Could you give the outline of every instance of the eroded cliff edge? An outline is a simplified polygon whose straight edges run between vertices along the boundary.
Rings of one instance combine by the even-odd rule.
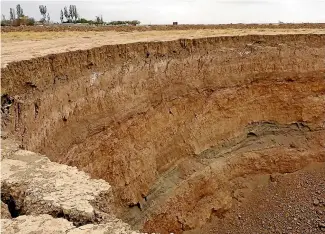
[[[242,176],[256,173],[291,172],[301,168],[313,161],[324,162],[325,79],[324,74],[325,35],[302,35],[289,35],[224,37],[104,46],[90,50],[51,55],[41,58],[12,63],[2,70],[2,87],[4,110],[3,127],[20,141],[22,146],[30,150],[46,154],[52,160],[74,166],[89,173],[94,177],[104,179],[112,184],[116,200],[116,207],[121,209],[118,213],[133,224],[151,231],[178,231],[190,229],[204,224],[213,213],[222,213],[231,207],[231,200],[236,189],[236,180]],[[142,211],[128,212],[127,205],[137,205]]]
[[[102,180],[92,180],[86,173],[78,171],[77,168],[59,164],[52,162],[44,156],[36,153],[20,149],[18,145],[11,139],[2,139],[1,146],[1,228],[6,233],[94,233],[136,234],[137,232],[131,230],[130,226],[115,217],[112,207],[113,194],[111,186],[106,182]]]

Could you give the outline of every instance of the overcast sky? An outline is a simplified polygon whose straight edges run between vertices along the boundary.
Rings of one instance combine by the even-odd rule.
[[[48,11],[53,21],[59,21],[60,9],[71,4],[76,5],[81,18],[94,19],[96,15],[102,15],[105,21],[120,20],[139,20],[144,24],[169,24],[174,21],[185,24],[207,24],[230,23],[277,23],[278,21],[289,22],[325,22],[325,0],[127,0],[85,1],[26,1],[1,1],[1,12],[9,19],[9,7],[15,8],[16,4],[20,3],[24,11],[24,14],[39,20],[41,16],[39,12],[38,6],[42,4],[47,6]]]

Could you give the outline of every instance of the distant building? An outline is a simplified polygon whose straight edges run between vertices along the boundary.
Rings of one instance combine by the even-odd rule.
[[[173,25],[178,25],[178,22],[173,22]]]

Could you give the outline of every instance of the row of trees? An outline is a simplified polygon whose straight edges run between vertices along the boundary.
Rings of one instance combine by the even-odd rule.
[[[31,18],[25,15],[24,14],[23,10],[20,4],[16,4],[16,9],[12,8],[10,8],[9,13],[9,20],[6,19],[5,15],[2,14],[1,25],[2,26],[11,25],[18,26],[22,24],[27,25],[34,25],[35,23],[35,22],[34,18]]]
[[[60,19],[61,23],[79,23],[98,24],[117,25],[136,25],[140,24],[140,21],[136,20],[130,21],[115,21],[107,22],[109,23],[104,22],[102,15],[98,16],[95,17],[95,20],[88,20],[84,18],[80,18],[78,13],[76,5],[70,5],[69,7],[65,6],[64,8],[60,10]]]
[[[70,23],[74,22],[75,23],[79,20],[79,16],[76,5],[70,5],[68,9],[66,6],[65,6],[63,10],[61,8],[60,15],[60,19],[61,23],[63,23],[65,17],[66,21],[64,22],[68,22]]]
[[[95,17],[95,20],[88,20],[84,18],[80,18],[76,5],[70,5],[69,7],[65,6],[64,8],[60,10],[60,19],[61,23],[83,23],[94,24],[99,25],[97,24],[116,25],[137,25],[141,22],[137,20],[129,21],[118,21],[104,22],[102,15]],[[35,25],[35,19],[24,15],[23,9],[19,3],[16,7],[16,11],[14,8],[10,8],[10,20],[6,20],[5,16],[3,14],[1,24],[2,26],[11,25],[17,26],[22,25]],[[39,22],[43,24],[46,23],[50,23],[50,15],[47,11],[47,7],[44,5],[39,5],[39,10],[42,17]]]

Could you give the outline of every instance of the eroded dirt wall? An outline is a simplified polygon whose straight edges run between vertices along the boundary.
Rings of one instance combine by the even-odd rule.
[[[110,182],[121,205],[136,205],[150,194],[151,188],[159,178],[186,158],[195,158],[210,149],[221,146],[247,133],[247,126],[254,123],[270,122],[281,125],[300,124],[307,126],[312,135],[314,151],[307,151],[300,154],[298,150],[286,152],[286,148],[260,152],[258,156],[241,157],[244,161],[237,161],[237,156],[224,162],[227,167],[223,168],[217,162],[210,162],[193,169],[178,188],[168,199],[164,207],[158,209],[152,214],[154,226],[150,221],[145,225],[147,229],[156,231],[160,225],[163,231],[186,230],[201,225],[208,220],[212,210],[219,212],[228,209],[230,196],[213,195],[224,182],[242,174],[241,170],[220,179],[215,177],[221,171],[244,164],[241,168],[252,173],[259,168],[251,157],[267,161],[261,171],[266,171],[270,162],[276,161],[271,168],[282,172],[296,170],[312,160],[321,162],[325,156],[321,153],[324,148],[325,92],[324,73],[325,35],[277,35],[273,36],[255,36],[225,37],[105,46],[88,50],[52,55],[37,59],[12,63],[2,70],[2,91],[13,99],[4,128],[11,134],[15,135],[27,149],[43,153],[55,161],[75,166],[90,173],[93,177],[102,178]],[[293,158],[297,161],[293,166],[284,163]],[[289,155],[282,159],[280,154]]]

